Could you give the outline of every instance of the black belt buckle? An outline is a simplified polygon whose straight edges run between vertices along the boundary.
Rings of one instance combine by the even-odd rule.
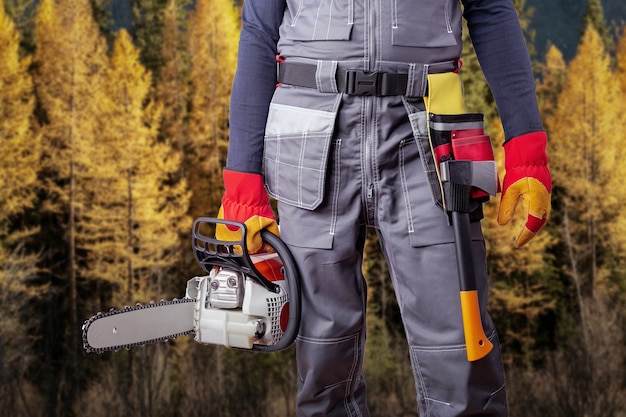
[[[380,79],[381,73],[375,72],[368,72],[356,70],[351,70],[346,72],[346,94],[352,95],[373,96],[379,95]]]

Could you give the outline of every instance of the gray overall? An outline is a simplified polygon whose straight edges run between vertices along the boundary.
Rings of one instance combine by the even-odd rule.
[[[284,84],[277,88],[270,107],[266,130],[264,161],[265,177],[270,195],[278,200],[282,239],[289,245],[302,275],[302,325],[296,344],[298,372],[297,416],[369,416],[361,371],[365,338],[366,286],[361,270],[366,227],[375,227],[390,270],[407,337],[418,396],[419,415],[423,417],[480,416],[506,416],[506,404],[502,363],[495,328],[485,309],[487,289],[485,245],[479,222],[472,223],[473,252],[484,330],[495,347],[489,355],[475,362],[466,361],[453,230],[443,210],[433,202],[432,182],[426,174],[416,141],[427,135],[423,98],[427,74],[447,67],[460,56],[461,14],[457,0],[402,0],[380,1],[356,0],[288,0],[277,50],[287,61],[314,64],[316,89]],[[366,96],[338,93],[336,72],[347,69],[408,74],[405,94],[386,96]]]

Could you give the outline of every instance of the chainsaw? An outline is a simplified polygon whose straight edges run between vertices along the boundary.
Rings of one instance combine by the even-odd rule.
[[[260,233],[265,246],[271,248],[263,253],[249,254],[246,248],[246,227],[243,223],[213,218],[197,218],[192,229],[192,247],[196,260],[207,274],[191,278],[187,282],[184,298],[138,305],[98,313],[85,321],[82,328],[84,349],[88,352],[102,353],[108,351],[117,351],[170,340],[180,336],[194,334],[194,340],[202,344],[214,344],[235,348],[266,352],[283,350],[291,345],[297,335],[300,324],[300,283],[298,270],[290,252],[280,238],[265,229]],[[234,241],[219,240],[208,235],[204,230],[213,230],[219,223],[241,230],[241,239]]]

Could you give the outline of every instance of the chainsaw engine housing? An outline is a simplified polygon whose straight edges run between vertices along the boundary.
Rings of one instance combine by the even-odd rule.
[[[197,304],[195,322],[195,340],[200,343],[211,344],[221,344],[228,347],[252,349],[255,344],[271,346],[277,343],[282,337],[287,326],[289,311],[289,299],[286,290],[282,264],[277,254],[251,255],[252,262],[256,265],[262,262],[266,264],[272,263],[271,272],[282,279],[272,281],[279,286],[279,292],[270,291],[242,272],[230,270],[216,265],[207,276],[193,278],[187,282],[186,298],[195,298]]]
[[[296,337],[300,322],[299,293],[299,280],[298,273],[290,253],[278,237],[266,231],[262,232],[263,240],[272,248],[271,252],[249,255],[245,249],[245,225],[234,223],[243,230],[241,241],[233,242],[219,241],[199,233],[201,222],[208,219],[197,219],[194,228],[194,252],[198,261],[208,275],[191,278],[187,283],[186,298],[196,299],[194,323],[195,340],[200,343],[209,344],[220,344],[228,347],[266,351],[282,350],[290,345]]]

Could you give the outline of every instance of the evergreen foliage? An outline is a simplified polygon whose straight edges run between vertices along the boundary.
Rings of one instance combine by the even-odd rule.
[[[169,7],[173,7],[176,12],[176,21],[181,29],[185,28],[187,22],[186,17],[192,0],[132,0],[132,34],[140,51],[142,63],[149,70],[158,78],[160,70],[164,64],[161,45],[165,36],[165,10]],[[228,4],[231,2],[224,2]]]

